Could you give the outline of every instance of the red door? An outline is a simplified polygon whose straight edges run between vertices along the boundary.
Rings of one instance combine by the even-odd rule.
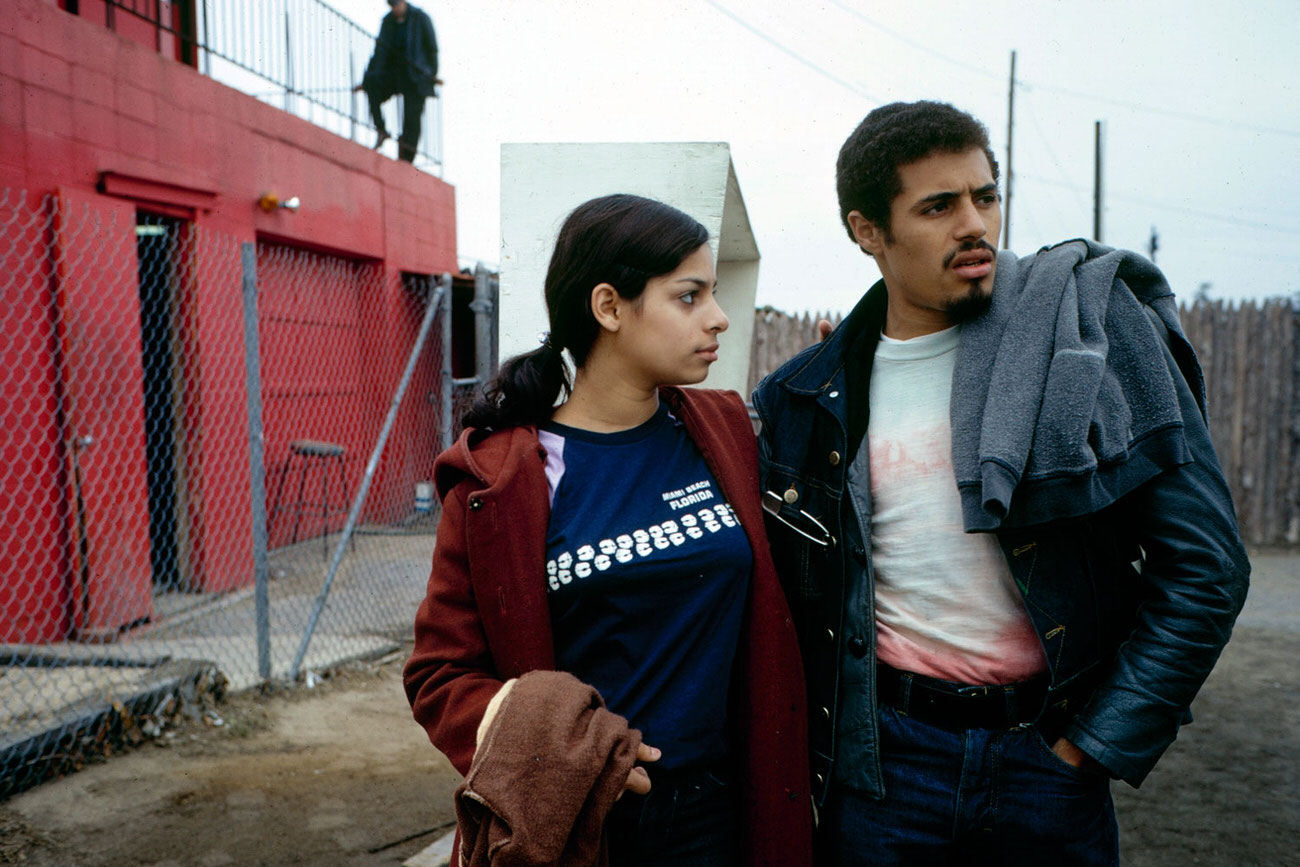
[[[78,638],[109,639],[123,627],[147,618],[152,612],[147,484],[144,427],[140,308],[134,207],[128,203],[76,190],[60,189],[56,201],[54,244],[54,292],[64,426],[61,439],[66,451],[72,560],[72,626]]]

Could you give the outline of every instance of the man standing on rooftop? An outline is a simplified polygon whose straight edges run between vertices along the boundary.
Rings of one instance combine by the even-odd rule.
[[[1022,258],[994,249],[1002,226],[997,166],[983,124],[946,103],[894,103],[871,112],[843,145],[836,168],[840,211],[848,237],[875,260],[883,277],[825,341],[807,349],[760,383],[754,394],[770,545],[798,627],[809,695],[812,774],[822,863],[838,865],[1118,865],[1119,854],[1110,779],[1139,785],[1190,718],[1189,705],[1215,663],[1245,599],[1249,570],[1228,490],[1207,431],[1201,368],[1181,329],[1170,288],[1154,264],[1135,254],[1076,239]]]
[[[398,142],[400,160],[413,162],[417,150],[425,101],[434,95],[438,69],[438,48],[433,25],[429,14],[403,0],[387,0],[391,11],[384,16],[374,50],[361,83],[353,89],[366,92],[373,125],[377,131],[376,150],[390,137],[382,112],[382,104],[396,94],[403,96],[402,130]]]

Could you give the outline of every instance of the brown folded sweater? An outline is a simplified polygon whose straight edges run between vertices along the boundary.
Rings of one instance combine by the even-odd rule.
[[[463,867],[514,867],[518,865],[554,865],[576,867],[608,864],[608,855],[601,831],[605,818],[623,788],[641,742],[641,732],[628,727],[625,719],[607,710],[597,690],[564,672],[535,671],[523,675],[504,699],[475,754],[467,777],[454,796],[460,843],[460,862]]]

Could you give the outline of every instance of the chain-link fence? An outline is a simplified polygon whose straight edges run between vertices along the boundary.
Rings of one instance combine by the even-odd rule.
[[[3,398],[0,402],[0,514],[0,798],[78,763],[117,737],[148,729],[179,705],[200,706],[204,693],[284,678],[390,648],[406,635],[424,588],[433,542],[432,462],[451,434],[450,281],[267,241],[248,243],[122,202],[68,192],[42,198],[0,189],[0,333],[4,334]]]

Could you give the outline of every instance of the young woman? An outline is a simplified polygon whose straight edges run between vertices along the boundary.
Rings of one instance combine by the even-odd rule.
[[[437,462],[436,481],[443,506],[427,596],[416,617],[414,651],[403,676],[415,717],[463,775],[475,758],[476,732],[505,681],[530,671],[556,669],[596,688],[610,709],[643,733],[640,760],[604,825],[613,865],[810,864],[811,828],[802,673],[793,626],[768,551],[760,512],[755,439],[744,404],[736,393],[676,387],[701,382],[720,352],[718,336],[729,324],[715,297],[716,277],[707,232],[696,220],[665,204],[631,195],[612,195],[586,202],[571,213],[560,231],[544,284],[551,331],[539,349],[510,359],[465,418],[466,432]],[[564,351],[577,370],[570,380]]]

